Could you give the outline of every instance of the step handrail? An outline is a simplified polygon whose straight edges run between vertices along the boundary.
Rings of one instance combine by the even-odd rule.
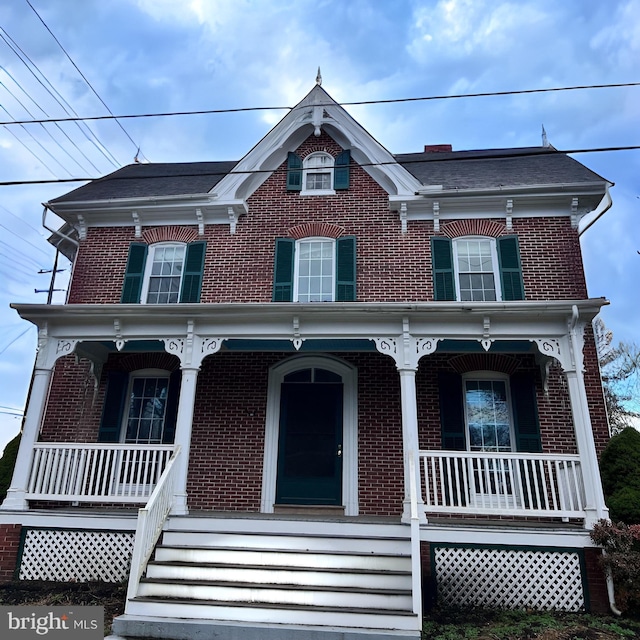
[[[143,573],[159,538],[174,501],[175,493],[177,469],[176,461],[180,454],[181,448],[177,445],[146,505],[138,510],[138,516],[131,562],[127,593],[127,601],[135,597]]]

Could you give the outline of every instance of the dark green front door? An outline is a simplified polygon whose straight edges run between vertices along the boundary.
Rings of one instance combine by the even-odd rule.
[[[280,414],[276,498],[276,504],[342,505],[342,442],[343,386],[340,376],[324,369],[306,369],[286,376],[281,387]]]

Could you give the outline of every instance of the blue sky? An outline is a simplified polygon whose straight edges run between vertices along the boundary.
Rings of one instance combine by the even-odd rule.
[[[322,68],[323,86],[337,101],[348,102],[640,81],[640,0],[325,0],[29,0],[112,113],[122,114],[295,105],[313,86],[318,66]],[[455,150],[540,145],[543,123],[550,142],[559,150],[640,145],[640,86],[511,96],[398,103],[349,107],[349,112],[392,153],[420,151],[425,144],[451,143]],[[90,133],[73,124],[0,127],[0,181],[95,177],[132,162],[138,145],[147,160],[157,162],[240,159],[286,112],[273,109],[227,114],[121,120],[128,135],[113,121],[89,122]],[[51,268],[54,254],[41,227],[42,204],[82,184],[0,187],[0,448],[19,431],[20,419],[7,413],[7,407],[23,409],[35,354],[36,331],[9,308],[9,302],[44,303],[50,276],[36,271]],[[612,302],[601,315],[617,341],[640,341],[640,223],[640,150],[581,154],[574,157],[616,185],[612,190],[613,208],[581,238],[590,296],[606,296]],[[80,116],[98,116],[108,112],[25,0],[0,3],[0,121],[65,116],[64,110],[44,89],[45,78]],[[39,82],[5,42],[17,44],[42,72]],[[65,288],[69,265],[64,259],[59,266],[66,269],[56,286]],[[55,294],[54,302],[64,302],[64,292]]]

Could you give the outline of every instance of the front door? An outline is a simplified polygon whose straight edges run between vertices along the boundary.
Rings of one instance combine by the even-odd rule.
[[[277,475],[276,488],[276,504],[327,505],[342,505],[342,446],[343,424],[343,380],[338,374],[319,368],[309,368],[291,373],[285,377],[281,385]]]

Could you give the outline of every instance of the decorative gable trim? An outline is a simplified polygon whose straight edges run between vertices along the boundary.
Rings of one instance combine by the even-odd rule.
[[[519,367],[519,363],[517,359],[511,356],[500,354],[483,354],[477,353],[475,354],[465,354],[452,357],[449,361],[450,366],[458,373],[462,374],[474,371],[495,371],[508,375],[512,375]]]
[[[290,237],[297,240],[310,237],[324,237],[336,239],[345,233],[345,228],[335,224],[314,222],[312,223],[307,223],[289,228],[287,232]]]
[[[194,228],[178,226],[169,226],[165,227],[160,227],[144,230],[141,235],[143,241],[150,245],[161,242],[179,242],[188,243],[193,242],[198,239],[198,231]]]
[[[496,238],[509,232],[504,224],[489,220],[475,219],[459,220],[441,225],[441,230],[444,235],[450,238],[454,238],[466,236],[484,236]]]

